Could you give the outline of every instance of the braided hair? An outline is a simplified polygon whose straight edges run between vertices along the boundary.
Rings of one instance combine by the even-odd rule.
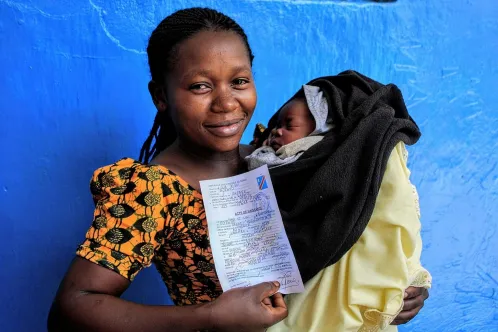
[[[251,64],[254,57],[244,30],[231,18],[213,9],[196,7],[177,11],[164,19],[151,34],[147,49],[148,61],[152,80],[158,84],[163,86],[165,73],[172,69],[175,63],[178,59],[178,45],[200,31],[231,31],[237,33],[242,39],[247,49]],[[147,163],[175,141],[177,134],[170,116],[167,112],[158,112],[155,117],[154,122],[149,135],[141,148],[139,160],[143,163]]]

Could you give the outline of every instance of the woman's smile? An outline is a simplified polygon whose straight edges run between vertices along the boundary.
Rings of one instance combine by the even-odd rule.
[[[245,118],[237,118],[239,119],[230,120],[214,123],[210,123],[204,124],[204,128],[214,136],[223,137],[230,137],[239,134],[240,131],[244,129],[244,122]]]

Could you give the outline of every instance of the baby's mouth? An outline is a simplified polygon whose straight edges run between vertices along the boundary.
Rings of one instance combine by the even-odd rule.
[[[278,143],[275,139],[271,139],[270,142],[270,147],[271,147],[276,151],[281,148],[282,145]]]

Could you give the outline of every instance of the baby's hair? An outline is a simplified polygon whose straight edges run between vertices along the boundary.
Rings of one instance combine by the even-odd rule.
[[[164,76],[173,66],[177,58],[178,45],[200,31],[231,31],[238,34],[242,39],[247,49],[251,64],[254,57],[244,30],[231,18],[213,9],[196,7],[177,11],[164,19],[151,34],[147,49],[149,67],[152,80],[159,85],[164,85]],[[149,135],[141,148],[139,160],[143,163],[147,163],[175,141],[177,134],[171,119],[167,111],[165,112],[157,112]]]

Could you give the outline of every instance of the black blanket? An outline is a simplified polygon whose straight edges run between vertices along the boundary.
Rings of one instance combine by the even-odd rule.
[[[402,141],[409,145],[416,143],[421,135],[418,127],[408,113],[400,90],[393,84],[384,85],[353,71],[346,71],[335,76],[323,77],[313,80],[306,84],[320,87],[328,101],[329,109],[329,119],[335,123],[335,129],[325,135],[324,139],[308,150],[294,163],[271,169],[270,172],[285,226],[301,274],[305,283],[322,269],[337,262],[355,243],[359,239],[371,217],[388,159],[396,144]],[[278,112],[269,120],[268,129],[258,142],[263,142],[271,128],[275,127]]]

